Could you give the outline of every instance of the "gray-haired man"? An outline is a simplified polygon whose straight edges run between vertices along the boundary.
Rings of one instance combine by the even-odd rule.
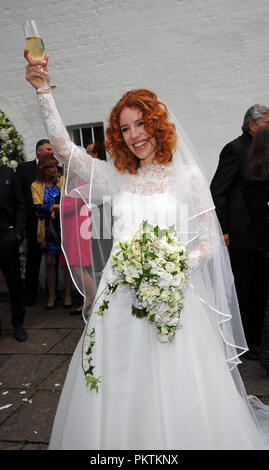
[[[253,137],[258,128],[262,125],[269,122],[269,108],[256,103],[248,109],[244,117],[242,129],[243,133],[233,141],[228,143],[221,151],[217,168],[211,184],[211,190],[217,213],[226,244],[229,250],[241,314],[243,324],[248,345],[250,350],[246,356],[251,359],[259,359],[258,352],[261,340],[261,334],[267,291],[267,265],[261,254],[252,250],[249,237],[250,217],[242,193],[242,187],[244,183],[244,174],[246,161]]]

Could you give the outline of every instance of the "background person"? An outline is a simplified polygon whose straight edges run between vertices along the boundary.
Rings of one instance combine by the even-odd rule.
[[[25,224],[25,214],[23,201],[16,187],[16,176],[13,169],[4,166],[0,166],[0,267],[2,270],[8,287],[11,307],[11,322],[14,329],[15,338],[19,341],[23,341],[27,340],[27,334],[23,326],[25,311],[25,307],[23,287],[20,271],[19,250],[19,242],[23,239]]]
[[[91,275],[92,255],[92,238],[91,229],[90,212],[81,198],[76,198],[63,195],[61,202],[61,213],[63,230],[62,237],[62,243],[64,251],[61,257],[61,263],[64,267],[65,271],[65,275],[68,281],[69,270],[68,267],[69,265],[74,281],[78,286],[80,291],[84,292],[86,288],[88,293],[92,291],[92,295],[88,297],[88,302],[85,308],[89,308],[93,303],[96,291],[94,281]],[[82,313],[84,302],[70,313],[70,315],[81,315]],[[86,183],[80,181],[79,186]],[[82,230],[85,225],[88,230]],[[68,260],[68,266],[66,260]]]
[[[53,150],[48,139],[40,139],[36,145],[36,159],[19,164],[16,171],[17,187],[24,205],[26,220],[25,229],[26,227],[26,242],[27,240],[25,283],[26,305],[30,306],[34,304],[37,296],[39,285],[39,274],[42,257],[42,250],[40,245],[37,240],[37,228],[38,220],[32,197],[31,186],[35,180],[37,175],[37,167],[40,157],[46,156],[53,157]]]
[[[253,252],[263,256],[269,265],[269,168],[269,123],[260,127],[255,134],[252,143],[247,161],[245,174],[246,181],[243,187],[243,193],[246,204],[248,208],[251,220],[250,227],[250,241]],[[252,323],[252,333],[254,338],[261,346],[261,353],[260,360],[261,364],[267,368],[267,375],[269,371],[269,303],[268,294],[269,290],[267,288],[267,303],[264,316],[257,310],[257,315]],[[269,284],[269,276],[267,282],[267,287]]]
[[[106,160],[106,154],[104,144],[99,142],[95,142],[97,143],[89,143],[86,148],[87,153],[93,158],[97,158],[101,160]]]
[[[211,183],[211,192],[226,244],[229,250],[231,262],[243,325],[249,349],[245,356],[255,360],[259,360],[260,335],[253,333],[258,331],[257,326],[263,317],[267,295],[267,264],[261,253],[253,250],[250,241],[250,216],[242,193],[242,189],[245,179],[244,175],[248,153],[252,142],[253,137],[260,126],[269,121],[269,108],[256,103],[248,109],[244,117],[242,129],[243,133],[224,147],[220,153],[218,166]]]
[[[60,196],[63,181],[63,177],[58,173],[57,168],[58,161],[50,155],[39,157],[36,180],[32,183],[31,188],[34,206],[38,217],[37,232],[37,240],[41,248],[45,255],[46,277],[49,298],[48,299],[47,309],[51,309],[55,307],[56,301],[56,256],[61,252],[60,231],[60,222],[56,218],[52,218],[51,211],[59,210]]]

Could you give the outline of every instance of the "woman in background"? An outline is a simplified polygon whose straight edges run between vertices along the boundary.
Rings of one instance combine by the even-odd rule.
[[[59,212],[60,195],[63,181],[63,177],[58,172],[57,167],[58,161],[56,158],[46,155],[40,157],[37,169],[37,177],[31,186],[32,195],[38,218],[37,239],[45,255],[46,277],[49,298],[46,308],[48,310],[55,308],[56,298],[56,255],[61,251]]]
[[[68,283],[69,278],[71,281],[70,272],[75,284],[81,293],[87,292],[92,294],[88,300],[88,307],[92,305],[95,295],[95,287],[94,282],[90,273],[92,262],[91,223],[89,210],[81,198],[74,198],[64,194],[61,201],[61,210],[62,222],[69,230],[63,230],[62,237],[62,243],[63,251],[61,257],[61,264],[64,268],[66,283],[69,287],[70,292],[69,297],[71,300],[71,289],[72,281]],[[69,314],[71,315],[82,315],[84,302]],[[79,185],[86,184],[81,181]],[[87,226],[87,230],[83,229]]]

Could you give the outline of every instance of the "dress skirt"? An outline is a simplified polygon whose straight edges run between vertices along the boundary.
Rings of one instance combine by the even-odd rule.
[[[72,358],[58,407],[52,432],[49,449],[76,450],[144,450],[239,449],[264,449],[264,443],[255,421],[245,401],[238,392],[220,345],[216,337],[203,305],[189,287],[186,292],[184,309],[182,313],[182,328],[177,331],[174,343],[164,344],[159,341],[153,327],[146,318],[141,319],[131,315],[132,295],[128,286],[123,286],[109,297],[109,307],[101,318],[93,312],[88,328],[89,332],[94,326],[96,343],[93,349],[94,376],[101,377],[98,393],[87,388],[81,364],[82,336]],[[99,285],[99,293],[106,286],[104,277]]]

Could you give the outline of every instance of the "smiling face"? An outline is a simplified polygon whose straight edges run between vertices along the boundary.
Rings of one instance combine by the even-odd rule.
[[[154,158],[157,145],[156,137],[152,137],[145,131],[142,111],[137,108],[126,107],[121,111],[119,118],[119,122],[122,134],[124,141],[129,149],[140,161],[140,165],[144,166],[152,162]]]
[[[47,143],[43,143],[45,144],[39,146],[36,152],[36,155],[38,159],[42,156],[47,155],[53,157],[54,153],[51,144]]]

